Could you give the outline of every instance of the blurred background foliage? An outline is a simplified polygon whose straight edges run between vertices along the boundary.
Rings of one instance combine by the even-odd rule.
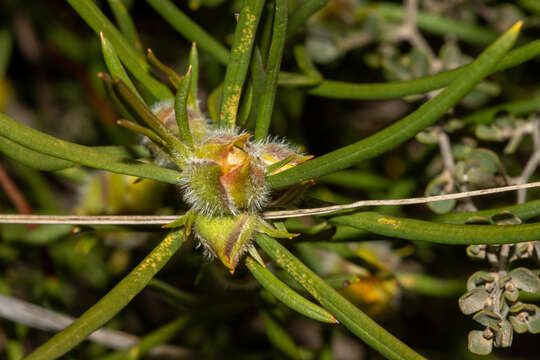
[[[523,179],[523,168],[539,148],[534,137],[538,130],[538,109],[540,105],[538,58],[519,67],[495,74],[476,87],[443,121],[392,151],[348,170],[321,178],[299,203],[298,207],[345,203],[363,199],[385,199],[440,194],[503,185],[518,180],[538,180],[534,167]],[[340,328],[329,328],[301,317],[279,304],[269,293],[255,291],[258,286],[243,267],[231,278],[220,264],[208,262],[198,250],[186,245],[149,286],[106,327],[143,337],[176,318],[185,319],[158,334],[159,341],[174,345],[148,355],[157,358],[233,359],[377,359],[382,357]],[[282,69],[297,71],[292,48],[300,43],[326,79],[363,83],[409,80],[468,64],[480,51],[517,20],[524,20],[523,41],[540,37],[540,8],[536,1],[454,0],[419,0],[414,31],[403,31],[407,10],[400,1],[331,0],[287,41]],[[476,359],[467,349],[467,331],[478,326],[459,310],[457,298],[467,291],[466,278],[486,265],[470,261],[463,247],[394,240],[344,227],[333,227],[320,218],[287,219],[287,229],[304,233],[290,246],[301,259],[396,336],[433,359]],[[64,0],[32,1],[4,0],[0,4],[0,111],[30,126],[69,141],[89,145],[139,145],[138,137],[114,124],[119,115],[108,100],[97,72],[106,72],[99,39]],[[0,247],[0,294],[21,299],[59,313],[77,316],[99,299],[157,243],[160,233],[153,228],[2,225]],[[127,176],[73,168],[56,172],[37,172],[2,155],[0,207],[1,213],[72,214],[175,214],[187,210],[173,186]],[[336,100],[308,94],[304,88],[279,87],[270,133],[287,138],[317,156],[368,136],[412,111],[435,93],[385,100]],[[191,44],[175,32],[145,1],[124,0],[140,36],[141,52],[150,47],[164,63],[181,73],[188,67]],[[239,12],[242,1],[190,0],[175,3],[222,44],[232,45],[235,13]],[[425,218],[454,211],[485,209],[526,201],[523,195],[506,194],[464,201],[447,201],[423,206],[379,208],[380,213]],[[0,358],[16,360],[46,340],[51,332],[0,319]],[[200,51],[199,99],[204,112],[208,112],[206,98],[222,81],[226,69],[206,51]],[[535,359],[538,339],[528,333],[515,337],[513,348],[494,352],[489,359]],[[107,347],[88,340],[64,358],[69,359],[97,359],[111,354]],[[115,17],[106,0],[96,2],[109,18]],[[290,0],[291,13],[304,1]],[[540,191],[530,190],[527,199],[536,199]],[[115,353],[120,358],[137,358],[130,354]],[[278,272],[287,283],[287,273]]]

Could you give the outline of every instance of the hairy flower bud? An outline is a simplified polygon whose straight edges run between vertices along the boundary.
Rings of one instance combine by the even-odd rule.
[[[170,129],[176,134],[179,134],[174,108],[174,99],[168,99],[157,103],[152,106],[152,112]],[[209,134],[209,125],[206,119],[197,111],[193,109],[188,105],[187,111],[188,115],[188,120],[191,133],[195,142],[200,142]]]
[[[194,227],[195,233],[201,243],[210,254],[220,259],[225,266],[233,273],[241,257],[245,252],[250,243],[258,222],[258,216],[254,214],[242,213],[235,216],[208,216],[197,214],[194,220]]]
[[[306,161],[312,158],[312,155],[304,155],[292,146],[286,143],[273,141],[268,141],[257,146],[258,155],[265,167],[291,157],[291,160],[282,167],[272,172],[272,174],[275,174],[293,167]]]
[[[184,198],[192,206],[195,211],[206,215],[221,214],[236,214],[241,211],[258,212],[266,202],[267,196],[264,168],[260,160],[252,154],[250,143],[248,144],[249,134],[237,134],[230,132],[217,131],[202,143],[196,146],[192,156],[187,160],[183,173],[182,183],[184,188]]]

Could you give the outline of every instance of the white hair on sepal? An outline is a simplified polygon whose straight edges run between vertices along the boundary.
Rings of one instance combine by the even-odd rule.
[[[169,98],[153,103],[150,107],[150,109],[154,114],[160,110],[168,107],[172,107],[174,112],[174,98]]]
[[[197,241],[196,249],[202,248],[203,255],[206,259],[210,261],[218,257],[210,245],[208,241],[198,234],[198,233],[195,228],[195,234]]]

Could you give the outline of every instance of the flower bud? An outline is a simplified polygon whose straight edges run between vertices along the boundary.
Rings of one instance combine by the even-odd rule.
[[[217,131],[194,149],[193,156],[186,160],[186,165],[183,170],[182,182],[184,189],[184,199],[192,206],[195,211],[206,215],[221,214],[235,214],[242,211],[258,212],[267,201],[267,190],[265,180],[264,168],[260,160],[254,156],[251,150],[251,146],[248,142],[249,134],[238,134],[221,131]]]
[[[255,231],[258,220],[258,216],[254,214],[240,213],[239,215],[233,216],[207,216],[196,213],[194,223],[194,231],[201,243],[210,254],[220,259],[225,266],[233,273],[241,257],[248,247]]]
[[[267,142],[257,146],[257,151],[260,159],[265,167],[291,157],[293,158],[289,162],[279,169],[275,170],[272,174],[275,174],[293,167],[306,161],[314,157],[311,155],[303,155],[296,149],[290,145],[285,143],[271,142]]]
[[[157,103],[152,106],[152,112],[170,129],[177,135],[179,132],[176,119],[174,107],[174,99],[169,99]],[[191,133],[193,138],[196,143],[200,142],[209,134],[209,125],[206,119],[197,111],[192,108],[188,104],[188,120]]]

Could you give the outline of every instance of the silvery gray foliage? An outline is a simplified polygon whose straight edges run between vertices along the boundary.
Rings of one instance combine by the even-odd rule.
[[[473,315],[473,319],[485,328],[481,330],[472,330],[468,337],[470,351],[477,354],[484,355],[491,353],[493,347],[510,347],[513,339],[513,333],[540,333],[540,308],[533,304],[528,304],[520,301],[520,292],[531,293],[536,293],[540,291],[540,277],[532,271],[524,267],[512,268],[511,264],[517,260],[532,259],[540,262],[540,241],[522,243],[491,246],[487,245],[472,245],[467,248],[467,253],[471,258],[488,260],[492,268],[487,271],[477,271],[467,281],[467,293],[460,297],[459,304],[461,311],[467,315]],[[478,224],[489,223],[503,226],[521,223],[521,220],[509,212],[493,215],[490,219],[476,217],[469,222]]]

